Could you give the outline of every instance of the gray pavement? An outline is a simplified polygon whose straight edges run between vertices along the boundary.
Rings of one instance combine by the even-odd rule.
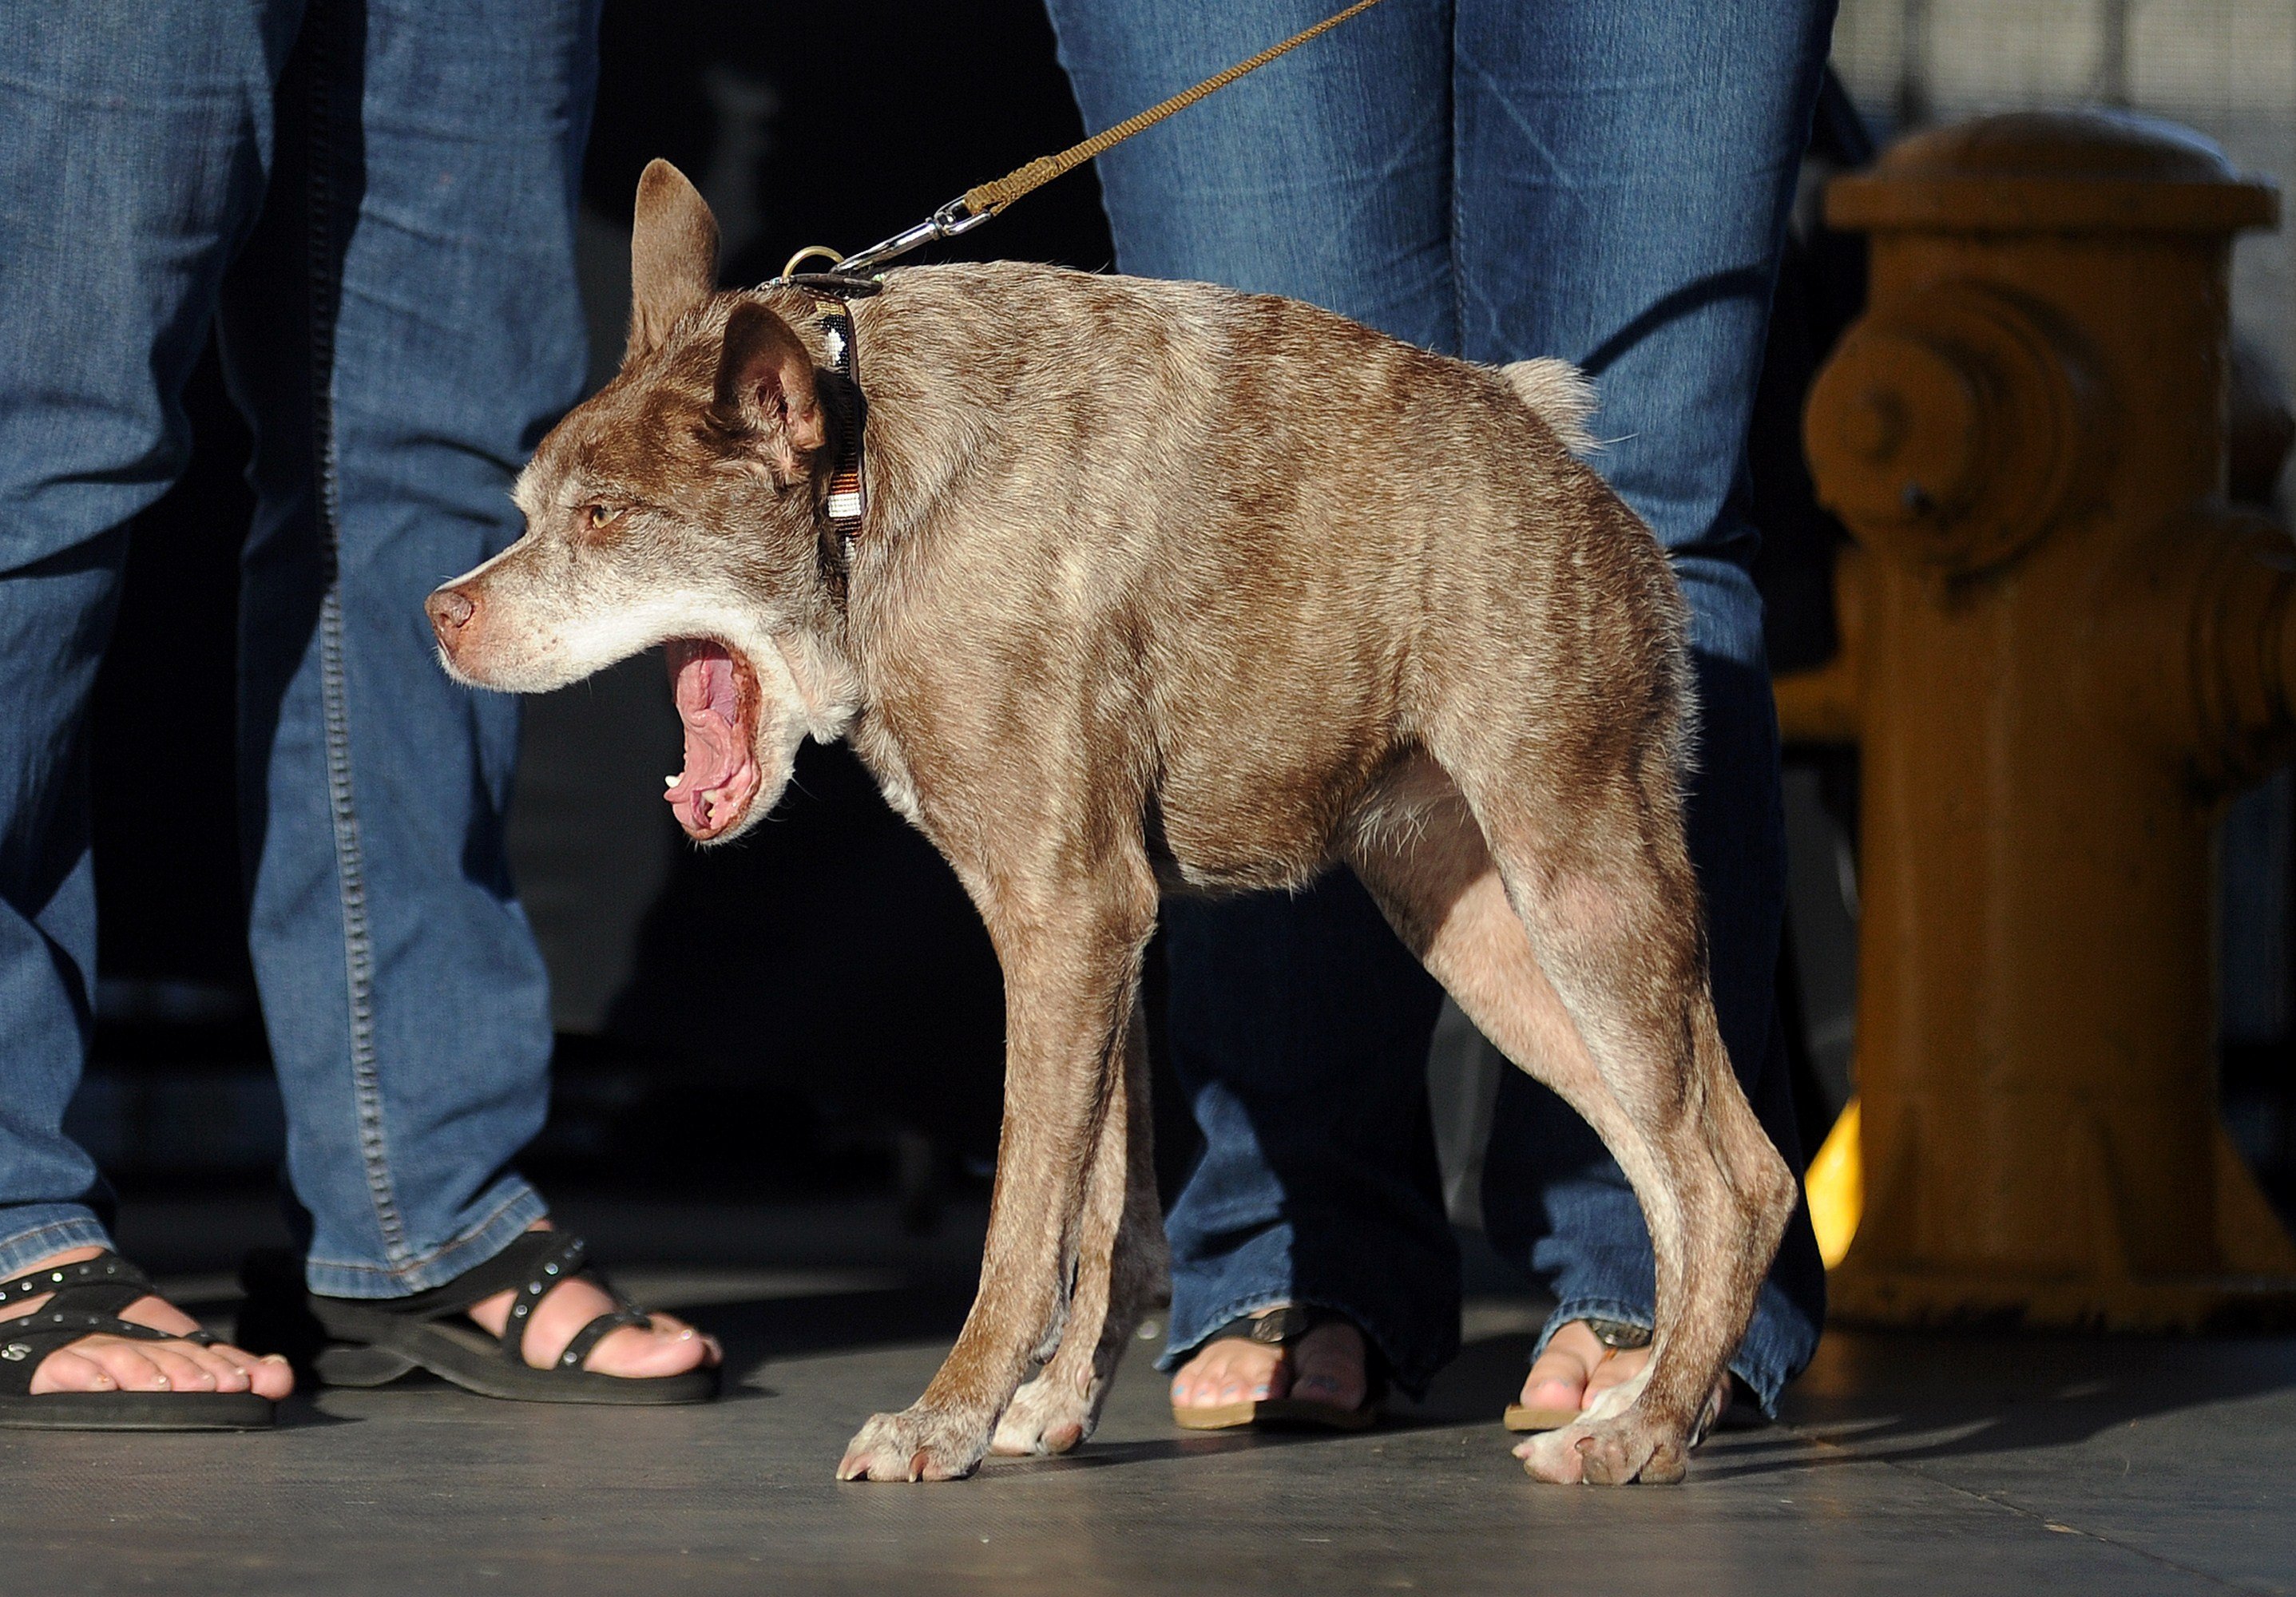
[[[1790,1401],[1785,1423],[1710,1442],[1682,1487],[1615,1491],[1540,1487],[1520,1474],[1496,1415],[1518,1375],[1540,1306],[1529,1298],[1478,1290],[1467,1316],[1468,1349],[1423,1405],[1361,1437],[1195,1437],[1174,1429],[1145,1355],[1127,1365],[1099,1437],[1070,1459],[990,1462],[973,1481],[934,1487],[838,1485],[832,1473],[845,1438],[870,1411],[908,1402],[930,1375],[963,1309],[979,1216],[927,1243],[896,1238],[882,1205],[592,1207],[572,1217],[620,1258],[665,1261],[620,1271],[627,1284],[724,1334],[738,1382],[709,1407],[652,1412],[504,1405],[431,1385],[298,1398],[273,1435],[133,1437],[0,1431],[0,1592],[652,1593],[659,1592],[2296,1592],[2296,1340],[2151,1341],[1835,1332]],[[222,1276],[178,1276],[220,1318]]]

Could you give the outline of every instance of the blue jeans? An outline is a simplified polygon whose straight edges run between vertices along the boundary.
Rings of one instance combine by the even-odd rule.
[[[586,353],[572,251],[574,200],[594,75],[595,0],[0,0],[0,1274],[66,1247],[106,1243],[107,1190],[89,1159],[60,1128],[89,1042],[96,954],[88,828],[87,702],[119,594],[128,520],[169,487],[190,444],[178,396],[213,326],[232,397],[254,427],[257,513],[243,554],[239,698],[240,783],[253,964],[288,1115],[288,1175],[309,1221],[308,1282],[329,1294],[381,1298],[430,1288],[501,1249],[545,1209],[508,1163],[544,1120],[550,1037],[545,969],[511,886],[501,837],[517,737],[514,701],[455,686],[435,665],[422,597],[516,535],[507,484],[549,423],[580,395]],[[168,772],[151,772],[152,802],[166,804]]]
[[[1393,0],[1103,157],[1098,168],[1123,271],[1208,280],[1316,301],[1414,343],[1486,363],[1556,354],[1582,364],[1599,388],[1599,468],[1669,547],[1693,611],[1702,730],[1687,818],[1710,925],[1714,992],[1724,1040],[1764,1126],[1800,1167],[1773,987],[1785,897],[1776,737],[1743,503],[1743,449],[1783,232],[1830,35],[1833,0]],[[1358,1323],[1404,1388],[1417,1389],[1457,1348],[1458,1267],[1436,1185],[1423,1069],[1439,994],[1349,877],[1294,898],[1175,905],[1168,917],[1171,1053],[1208,1142],[1204,1159],[1168,1217],[1176,1272],[1168,1366],[1234,1314],[1287,1299],[1336,1308]],[[1583,1122],[1529,1078],[1510,1071],[1498,1099],[1483,1195],[1488,1238],[1560,1298],[1545,1336],[1571,1318],[1652,1322],[1654,1268],[1641,1212],[1622,1175]],[[1107,126],[1337,9],[1332,0],[1048,0],[1064,61],[1089,127]],[[1815,1348],[1824,1281],[1806,1215],[1797,1215],[1733,1367],[1767,1408]]]

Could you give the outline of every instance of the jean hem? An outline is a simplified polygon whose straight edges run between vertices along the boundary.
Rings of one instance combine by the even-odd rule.
[[[522,1179],[513,1178],[499,1190],[503,1196],[483,1220],[446,1244],[420,1257],[387,1265],[313,1258],[306,1264],[306,1280],[310,1290],[323,1296],[373,1299],[407,1296],[443,1285],[498,1254],[549,1211],[542,1196]]]
[[[1398,1353],[1402,1342],[1377,1319],[1337,1295],[1309,1292],[1261,1292],[1241,1298],[1206,1314],[1191,1326],[1186,1339],[1181,1336],[1177,1321],[1173,1322],[1166,1349],[1156,1360],[1156,1368],[1168,1372],[1212,1339],[1215,1332],[1235,1319],[1290,1304],[1326,1311],[1345,1318],[1357,1328],[1386,1366],[1390,1383],[1415,1399],[1423,1396],[1433,1376],[1449,1358]]]
[[[1655,1314],[1651,1305],[1619,1299],[1582,1297],[1562,1300],[1548,1317],[1531,1350],[1529,1362],[1535,1363],[1561,1327],[1573,1321],[1608,1320],[1652,1329]],[[1753,1396],[1765,1418],[1775,1419],[1775,1403],[1785,1384],[1797,1371],[1757,1351],[1751,1330],[1733,1355],[1727,1368]]]
[[[0,1279],[12,1278],[54,1254],[86,1245],[110,1249],[114,1245],[104,1225],[91,1211],[65,1209],[49,1211],[49,1216],[13,1233],[0,1241]]]

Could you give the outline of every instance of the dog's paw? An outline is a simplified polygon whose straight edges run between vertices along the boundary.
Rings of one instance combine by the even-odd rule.
[[[898,1414],[879,1413],[872,1417],[849,1444],[837,1472],[840,1480],[903,1481],[939,1481],[962,1478],[974,1471],[985,1452],[987,1425],[963,1414],[916,1405]]]
[[[1054,1380],[1049,1370],[1040,1373],[1019,1388],[997,1425],[989,1450],[1001,1457],[1066,1454],[1087,1438],[1096,1425],[1096,1406],[1090,1393],[1078,1391],[1070,1381]]]
[[[1680,1428],[1660,1425],[1630,1411],[1628,1414],[1598,1420],[1585,1420],[1566,1428],[1531,1437],[1514,1450],[1529,1474],[1537,1479],[1559,1484],[1614,1485],[1678,1483],[1685,1476],[1690,1438]]]

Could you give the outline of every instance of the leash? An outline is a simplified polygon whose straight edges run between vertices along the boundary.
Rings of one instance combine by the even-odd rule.
[[[839,275],[864,275],[884,263],[932,242],[962,235],[999,214],[1029,193],[1294,49],[1338,27],[1379,4],[1381,0],[1359,0],[1332,16],[1057,154],[1035,160],[995,181],[971,188],[920,224],[834,263]],[[791,265],[814,253],[834,254],[817,246],[799,253]]]
[[[887,263],[931,242],[968,233],[1037,189],[1378,4],[1382,0],[1357,0],[1342,11],[1054,155],[1037,158],[990,183],[977,185],[944,205],[924,221],[847,257],[824,245],[807,246],[791,257],[780,275],[763,286],[797,288],[835,306],[822,316],[832,370],[848,380],[859,396],[852,320],[845,301],[876,294],[882,285],[872,274]],[[861,428],[858,414],[832,475],[825,512],[832,527],[847,541],[859,535],[866,507],[859,462]],[[816,256],[826,259],[831,270],[800,274],[799,265]]]

